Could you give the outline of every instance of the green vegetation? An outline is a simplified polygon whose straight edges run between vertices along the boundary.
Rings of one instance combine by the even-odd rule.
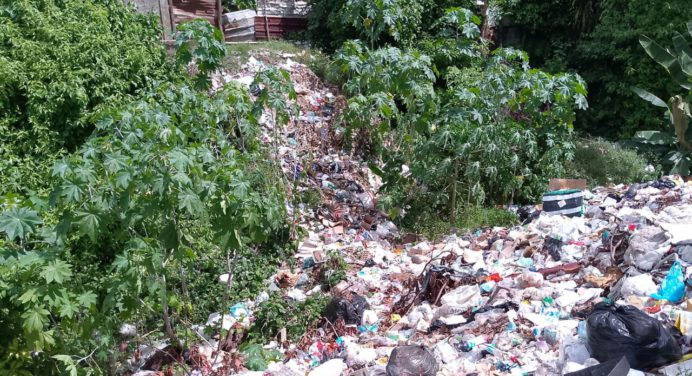
[[[378,47],[388,44],[410,45],[419,42],[435,29],[435,25],[440,18],[444,16],[446,9],[454,7],[462,7],[470,9],[475,5],[475,1],[467,0],[456,1],[444,0],[379,0],[375,1],[359,0],[309,0],[311,10],[307,37],[314,46],[331,53],[339,49],[345,41],[361,38],[371,41],[370,48]]]
[[[255,313],[255,321],[249,333],[250,341],[258,341],[261,343],[266,340],[276,337],[282,329],[286,328],[288,338],[295,341],[300,339],[307,331],[315,326],[321,318],[329,301],[329,297],[324,295],[319,294],[308,297],[305,301],[297,303],[292,303],[284,298],[279,293],[272,293],[267,301],[261,303],[258,309]]]
[[[668,40],[692,18],[692,9],[687,0],[667,0],[654,3],[644,0],[517,0],[508,3],[505,9],[512,24],[511,28],[500,30],[502,44],[516,47],[527,51],[535,65],[552,72],[569,71],[578,72],[588,84],[590,108],[577,116],[576,129],[592,136],[600,136],[613,140],[632,137],[636,131],[665,129],[656,108],[642,105],[630,88],[634,86],[646,88],[657,95],[674,92],[675,84],[665,79],[656,63],[648,58],[638,42],[642,34],[659,41]]]
[[[354,153],[360,153],[384,182],[378,204],[404,227],[434,239],[450,232],[517,224],[517,218],[501,206],[537,202],[551,177],[584,177],[592,184],[625,183],[653,179],[646,160],[631,150],[597,138],[576,138],[574,127],[590,136],[635,137],[641,151],[658,152],[663,171],[688,174],[692,165],[692,131],[689,126],[692,79],[692,49],[686,37],[676,31],[690,17],[688,4],[675,0],[656,8],[640,0],[543,1],[525,0],[491,0],[484,19],[473,12],[474,1],[311,0],[310,41],[328,54],[282,42],[226,46],[221,32],[202,19],[179,25],[174,59],[167,55],[156,19],[137,14],[120,0],[0,0],[0,201],[0,375],[91,375],[128,373],[127,359],[139,342],[165,340],[180,352],[198,339],[191,326],[236,302],[256,298],[278,266],[292,259],[298,229],[286,212],[289,184],[276,159],[280,145],[259,142],[261,117],[281,126],[294,119],[296,95],[288,73],[271,65],[285,53],[310,66],[322,79],[341,86],[348,101],[338,120]],[[285,331],[295,341],[317,326],[330,298],[319,293],[297,303],[274,292],[257,309],[251,328],[236,339],[247,342],[239,348],[249,369],[262,370],[281,355],[257,345]],[[219,69],[241,65],[250,55],[269,63],[256,74],[251,91],[238,83],[212,89],[212,75]],[[544,70],[532,68],[527,53],[482,39],[508,14],[527,37],[515,44],[526,48]],[[314,270],[326,291],[345,279],[348,266],[340,253],[330,252],[325,263]],[[307,190],[291,198],[291,205],[319,206],[323,198],[319,191]],[[225,1],[228,8],[254,7],[254,1]],[[132,324],[137,331],[132,339],[120,333],[122,323]],[[661,121],[660,114],[637,96],[665,110],[668,121]],[[234,277],[227,285],[217,282],[225,272]],[[590,110],[587,104],[587,81],[592,93]],[[657,44],[671,37],[672,49]],[[281,137],[274,126],[272,140]]]
[[[279,166],[268,157],[270,151],[258,141],[258,120],[267,107],[280,125],[286,122],[292,109],[285,97],[296,98],[286,73],[271,67],[258,73],[255,85],[262,87],[255,102],[244,87],[231,84],[209,95],[210,74],[222,64],[226,51],[218,31],[204,21],[193,21],[179,28],[177,61],[166,81],[153,83],[154,76],[141,78],[153,84],[135,93],[131,86],[113,87],[112,101],[81,110],[80,116],[64,120],[70,130],[81,124],[94,132],[81,144],[71,130],[55,131],[52,135],[64,137],[76,151],[59,158],[50,171],[51,194],[47,197],[38,194],[5,196],[0,217],[0,302],[1,310],[0,369],[17,374],[90,373],[117,373],[125,354],[117,352],[119,326],[126,321],[145,331],[163,325],[163,333],[175,348],[187,341],[192,320],[199,322],[215,307],[228,305],[228,297],[251,297],[258,293],[288,244],[284,189]],[[210,297],[202,269],[217,271],[219,264],[238,277],[236,290],[222,293],[226,298],[192,304],[192,296]],[[18,118],[32,119],[36,124],[47,119],[34,116],[31,107],[14,106]],[[121,9],[125,21],[136,16],[127,9]],[[65,84],[68,76],[55,76],[56,85]],[[68,35],[80,36],[76,29]],[[48,1],[41,3],[53,10]]]
[[[566,167],[570,172],[570,177],[587,179],[589,186],[605,186],[611,184],[626,184],[654,180],[657,176],[655,171],[648,171],[648,162],[634,150],[626,148],[614,143],[600,139],[583,139],[576,142],[575,155],[574,160]]]
[[[421,46],[433,53],[433,58],[414,47],[385,47],[373,49],[358,41],[347,41],[335,56],[335,63],[349,79],[344,86],[350,98],[342,119],[354,140],[364,139],[376,153],[370,155],[373,170],[383,178],[385,184],[382,190],[389,196],[381,202],[394,218],[402,215],[415,217],[426,211],[433,213],[447,212],[452,223],[462,207],[535,201],[543,192],[548,178],[563,176],[565,163],[573,157],[572,126],[575,109],[586,109],[586,86],[579,76],[570,74],[550,74],[530,68],[526,53],[510,49],[500,49],[490,52],[480,39],[479,20],[467,9],[449,8],[436,23],[432,34]],[[372,30],[387,30],[395,40],[406,33],[390,28],[371,24]],[[365,35],[373,46],[384,31],[369,31]]]
[[[0,5],[0,157],[0,196],[10,193],[25,193],[49,187],[48,173],[51,165],[60,155],[77,149],[94,128],[94,117],[102,108],[118,103],[125,103],[154,81],[168,77],[165,48],[158,42],[160,35],[155,20],[132,12],[119,1],[47,0],[1,0]]]
[[[409,219],[403,223],[406,229],[426,237],[428,239],[436,241],[452,233],[463,234],[469,231],[474,231],[482,228],[497,227],[510,227],[519,224],[519,218],[513,213],[503,208],[468,207],[470,208],[460,210],[457,214],[455,222],[451,222],[429,212],[425,212],[418,217]]]
[[[661,46],[650,38],[644,36],[639,40],[649,56],[664,68],[673,79],[685,92],[671,97],[667,103],[648,91],[638,88],[633,89],[641,98],[656,106],[666,109],[666,117],[669,121],[668,132],[652,131],[637,132],[635,140],[646,146],[652,146],[663,151],[663,162],[671,174],[689,175],[692,168],[692,130],[689,126],[689,120],[692,116],[690,109],[690,102],[692,102],[692,47],[682,34],[676,32],[673,38],[674,49],[668,49]],[[692,21],[687,24],[688,33],[692,37]]]

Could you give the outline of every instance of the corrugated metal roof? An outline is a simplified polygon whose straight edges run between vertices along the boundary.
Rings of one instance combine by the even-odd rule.
[[[257,0],[257,9],[258,15],[264,16],[266,11],[266,16],[280,16],[285,17],[289,16],[296,17],[294,16],[307,17],[309,9],[307,1],[303,0]]]

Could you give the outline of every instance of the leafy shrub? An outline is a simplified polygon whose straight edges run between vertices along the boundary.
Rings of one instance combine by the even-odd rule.
[[[470,8],[476,5],[474,0],[412,0],[408,1],[394,0],[379,0],[375,1],[353,0],[310,0],[309,4],[311,9],[307,35],[312,45],[331,53],[337,50],[348,40],[363,38],[369,42],[369,47],[382,46],[387,43],[400,46],[409,45],[428,34],[438,20],[444,16],[446,8],[461,7]]]
[[[564,173],[564,162],[572,158],[571,127],[575,108],[586,108],[585,85],[578,76],[566,74],[552,75],[529,68],[526,54],[511,50],[497,50],[482,67],[463,69],[449,68],[447,90],[435,90],[435,79],[429,58],[415,51],[403,52],[393,47],[371,51],[356,42],[347,42],[335,60],[351,78],[345,86],[354,95],[349,101],[343,120],[350,126],[366,130],[378,146],[385,163],[384,169],[374,169],[385,178],[384,191],[394,194],[400,204],[435,210],[446,207],[452,215],[461,204],[499,203],[531,201],[541,194],[548,177],[559,176]],[[402,164],[410,167],[410,177],[400,175]]]
[[[308,330],[319,322],[329,301],[329,297],[324,295],[319,294],[308,297],[305,301],[297,303],[286,299],[277,293],[272,293],[267,301],[261,303],[255,313],[255,321],[249,332],[249,341],[263,343],[270,340],[276,336],[282,328],[286,328],[289,340],[299,340]]]
[[[223,34],[221,30],[217,29],[207,21],[202,19],[198,19],[184,23],[177,28],[176,41],[176,59],[179,63],[187,66],[194,71],[192,75],[194,79],[195,86],[199,89],[209,89],[211,85],[211,75],[221,67],[227,52]]]
[[[0,4],[0,132],[0,158],[5,162],[0,165],[0,194],[11,192],[26,192],[32,188],[45,187],[47,168],[62,148],[71,150],[79,146],[93,129],[92,117],[102,107],[127,100],[153,80],[165,77],[167,73],[165,48],[159,43],[160,31],[155,19],[138,14],[124,5],[122,1],[68,0],[2,0]]]
[[[576,142],[575,155],[574,159],[567,167],[569,178],[585,178],[591,186],[599,185],[604,186],[610,184],[631,183],[647,181],[656,178],[656,172],[649,169],[647,161],[634,150],[624,148],[617,144],[600,139],[586,139]]]
[[[523,49],[529,53],[535,65],[550,72],[576,71],[588,82],[591,107],[578,115],[575,127],[585,133],[610,139],[629,138],[637,131],[662,128],[659,115],[653,107],[642,106],[636,95],[630,90],[632,86],[645,87],[658,95],[672,92],[675,87],[670,81],[661,79],[660,69],[648,58],[637,41],[643,33],[657,40],[667,40],[690,19],[689,4],[688,0],[670,0],[659,2],[654,7],[648,0],[594,0],[584,1],[562,0],[518,0],[508,8],[512,24],[501,44]]]
[[[62,370],[78,366],[93,368],[112,365],[117,360],[111,351],[118,339],[117,329],[123,321],[130,320],[143,328],[159,327],[162,319],[166,336],[176,345],[189,317],[200,314],[192,309],[192,288],[199,289],[199,274],[212,262],[223,263],[229,259],[272,260],[256,256],[258,252],[287,233],[280,173],[257,138],[259,115],[271,104],[279,122],[287,118],[285,101],[278,107],[276,98],[295,95],[286,83],[286,73],[272,69],[258,74],[257,83],[263,85],[259,99],[253,103],[246,88],[239,85],[229,85],[211,95],[197,91],[184,84],[163,83],[139,100],[100,113],[96,132],[76,153],[63,159],[52,167],[54,190],[50,200],[55,209],[50,210],[38,200],[34,206],[52,219],[44,228],[37,210],[27,209],[31,202],[23,202],[21,206],[8,206],[0,217],[0,232],[6,236],[0,245],[0,277],[3,329],[7,335],[2,337],[2,360],[35,350],[43,350],[47,355],[42,364],[54,369],[56,360],[63,363]],[[239,281],[253,283],[267,271],[259,272],[252,263],[237,265]],[[41,373],[38,362],[27,355],[19,361],[19,368]],[[63,354],[90,354],[82,363],[76,362],[77,358]]]
[[[431,240],[437,240],[454,232],[461,234],[482,228],[495,227],[510,227],[519,223],[517,215],[507,210],[498,208],[468,207],[460,209],[456,216],[456,220],[452,222],[434,213],[423,211],[419,211],[420,215],[414,215],[406,217],[402,224],[406,228]]]
[[[670,174],[678,174],[689,176],[692,171],[692,131],[689,126],[689,121],[692,116],[690,105],[692,101],[692,47],[682,34],[676,32],[673,38],[674,49],[665,48],[646,36],[642,36],[640,42],[649,56],[664,68],[673,79],[683,90],[683,94],[674,95],[666,102],[649,92],[639,88],[632,89],[643,99],[658,107],[665,108],[668,121],[668,132],[654,131],[648,131],[638,132],[635,136],[635,141],[645,146],[652,146],[663,151],[663,161]],[[692,37],[692,20],[687,25],[688,32]]]
[[[307,34],[312,45],[331,53],[340,48],[344,41],[358,38],[358,30],[349,23],[344,22],[342,9],[348,0],[309,0],[310,11]]]
[[[370,42],[371,47],[385,37],[391,38],[398,44],[409,45],[420,31],[422,16],[424,9],[422,1],[400,0],[348,0],[339,13],[345,22],[359,31],[360,37]]]

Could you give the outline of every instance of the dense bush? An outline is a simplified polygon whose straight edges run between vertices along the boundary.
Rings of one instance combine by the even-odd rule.
[[[577,116],[576,128],[582,132],[614,139],[621,137],[630,137],[638,130],[663,129],[660,117],[655,108],[643,105],[631,90],[632,86],[646,87],[658,96],[671,92],[675,87],[669,80],[665,80],[655,62],[648,58],[637,40],[644,34],[658,41],[670,39],[676,30],[683,30],[686,22],[692,18],[692,9],[686,0],[657,1],[654,7],[651,1],[641,0],[594,0],[584,1],[562,0],[518,0],[509,9],[515,35],[508,35],[501,42],[527,51],[536,65],[552,72],[569,70],[578,72],[588,82],[591,107]]]
[[[424,37],[433,29],[433,25],[445,14],[445,10],[452,7],[463,7],[470,8],[475,5],[475,1],[465,0],[460,1],[446,0],[441,1],[435,0],[378,0],[374,1],[356,0],[309,0],[311,11],[307,36],[312,44],[328,52],[333,52],[340,48],[345,41],[361,38],[370,42],[370,47],[381,46],[386,43],[393,43],[408,45]]]
[[[0,160],[0,195],[10,192],[25,192],[30,189],[46,186],[46,172],[56,154],[63,150],[75,150],[93,130],[93,115],[103,106],[126,100],[153,80],[165,77],[167,69],[165,48],[159,43],[160,33],[156,19],[134,13],[119,0],[0,0]]]
[[[656,178],[655,169],[650,168],[646,159],[634,150],[625,148],[617,144],[600,139],[585,139],[576,141],[575,155],[574,160],[568,165],[569,177],[586,179],[590,186],[614,184],[624,184],[647,181]]]
[[[307,298],[304,302],[294,303],[288,300],[277,293],[272,293],[267,301],[262,302],[259,306],[255,315],[255,321],[249,333],[249,337],[251,341],[257,341],[261,343],[268,341],[277,336],[280,330],[286,328],[289,339],[296,341],[317,325],[322,316],[329,301],[329,297],[319,293]]]
[[[278,124],[286,123],[291,108],[284,98],[296,98],[286,72],[271,68],[259,72],[255,85],[261,88],[254,102],[245,86],[230,84],[210,94],[206,86],[210,67],[219,64],[224,57],[215,52],[214,43],[198,43],[216,39],[214,30],[197,21],[182,29],[196,32],[180,34],[181,46],[194,39],[194,47],[181,54],[183,63],[190,61],[203,68],[180,83],[164,82],[142,92],[140,99],[100,108],[95,116],[96,130],[77,151],[63,158],[52,167],[53,190],[48,201],[39,196],[3,202],[0,215],[0,324],[0,369],[29,374],[53,374],[55,370],[115,373],[126,352],[117,353],[118,329],[123,322],[132,322],[140,333],[154,329],[154,337],[165,337],[177,348],[187,337],[192,322],[201,322],[211,310],[225,310],[230,299],[246,298],[257,293],[288,241],[282,176],[266,147],[258,141],[258,120],[269,106]],[[232,272],[241,286],[224,292],[216,280],[221,270]],[[209,299],[215,291],[223,298]],[[208,298],[193,304],[194,297]]]
[[[665,109],[667,131],[645,131],[637,132],[635,139],[639,146],[652,151],[657,150],[667,173],[688,176],[692,174],[692,131],[689,126],[692,113],[690,106],[692,102],[692,46],[683,34],[675,33],[672,41],[674,47],[668,48],[662,46],[647,36],[641,36],[640,43],[650,57],[664,68],[670,76],[671,80],[681,87],[676,90],[679,94],[672,95],[667,102],[650,92],[640,88],[633,88],[633,91],[643,99],[658,107]],[[692,20],[687,25],[687,33],[692,37]]]
[[[548,178],[563,176],[565,162],[573,157],[571,133],[575,109],[586,109],[586,86],[579,76],[568,74],[552,75],[529,67],[527,54],[509,49],[499,49],[487,56],[484,43],[479,40],[478,19],[467,10],[452,7],[436,24],[437,29],[428,39],[433,45],[442,46],[438,51],[453,51],[457,45],[461,55],[450,56],[443,70],[437,69],[430,57],[414,48],[385,47],[372,50],[359,41],[348,41],[336,54],[335,62],[350,79],[344,86],[351,97],[342,118],[357,140],[364,137],[376,153],[369,156],[376,162],[381,158],[384,168],[373,167],[385,180],[384,190],[389,196],[382,201],[394,214],[407,212],[415,216],[426,211],[447,211],[452,217],[466,205],[495,204],[533,201],[543,192]]]

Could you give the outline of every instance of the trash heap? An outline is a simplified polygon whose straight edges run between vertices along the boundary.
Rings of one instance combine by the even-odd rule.
[[[380,222],[374,231],[364,229],[341,232],[320,223],[300,247],[304,275],[320,264],[314,254],[338,251],[353,268],[346,279],[332,289],[334,310],[327,312],[324,325],[313,343],[284,365],[299,375],[315,366],[310,375],[367,374],[407,375],[514,374],[560,375],[625,357],[631,369],[648,370],[676,362],[689,348],[692,302],[686,299],[687,266],[692,262],[692,184],[673,176],[657,182],[600,189],[585,193],[585,215],[571,218],[543,213],[526,225],[514,228],[481,229],[461,236],[451,236],[438,243],[420,242],[401,244],[392,223]],[[296,286],[285,289],[287,296],[297,297]],[[319,348],[337,348],[326,354]]]
[[[306,66],[289,61],[283,67],[289,70],[299,95],[300,117],[280,131],[280,155],[284,172],[296,182],[297,190],[317,189],[323,203],[318,207],[290,207],[308,234],[300,243],[293,268],[287,262],[268,283],[268,291],[280,291],[288,305],[321,292],[332,296],[319,327],[310,330],[298,341],[290,342],[282,332],[263,348],[280,354],[279,360],[269,362],[265,371],[244,371],[242,375],[389,375],[608,375],[645,374],[634,370],[677,376],[687,364],[678,364],[692,348],[692,304],[686,288],[692,264],[692,183],[673,176],[647,183],[600,188],[580,192],[582,209],[572,217],[541,212],[541,207],[515,208],[525,224],[512,228],[486,228],[432,242],[404,233],[375,208],[378,180],[361,160],[337,148],[340,135],[331,122],[345,102],[335,89],[324,87]],[[252,302],[240,302],[223,315],[223,328],[252,325],[254,309],[269,296],[265,293]],[[341,257],[347,266],[345,279],[324,288],[333,257]],[[262,64],[251,59],[241,75],[230,78],[245,82]],[[210,340],[196,350],[210,358],[217,343],[206,334],[202,325],[199,332]],[[265,124],[267,142],[274,142],[272,124]],[[218,325],[221,315],[212,313],[206,326]]]

